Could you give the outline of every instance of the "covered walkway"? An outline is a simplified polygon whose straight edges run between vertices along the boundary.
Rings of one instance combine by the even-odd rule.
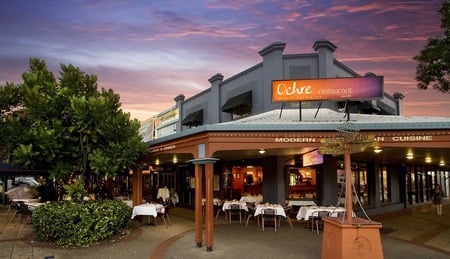
[[[131,234],[84,248],[61,248],[36,241],[31,224],[20,223],[20,219],[12,223],[6,219],[7,207],[3,206],[0,209],[0,258],[44,258],[49,255],[58,258],[137,258],[275,258],[320,258],[322,237],[309,229],[303,227],[302,223],[294,219],[294,229],[290,229],[283,221],[280,229],[276,232],[269,228],[264,232],[254,223],[250,223],[248,228],[238,223],[228,224],[223,217],[219,217],[215,230],[214,251],[206,252],[206,247],[197,248],[194,240],[194,210],[176,207],[171,210],[172,227],[167,228],[158,221],[153,225],[146,225],[134,220]],[[384,224],[381,234],[384,258],[450,258],[450,205],[448,199],[444,208],[444,216],[437,216],[431,204],[420,205],[409,209],[393,213],[378,215],[371,218]]]

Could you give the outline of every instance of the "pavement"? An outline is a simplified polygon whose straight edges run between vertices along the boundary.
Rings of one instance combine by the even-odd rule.
[[[27,219],[16,218],[12,223],[11,214],[6,218],[8,208],[4,205],[0,210],[0,259],[12,258],[16,259],[35,258],[47,259],[60,258],[118,259],[129,258],[137,259],[144,258],[274,258],[305,258],[312,259],[321,257],[322,233],[318,235],[309,228],[305,228],[304,222],[293,219],[293,230],[283,221],[280,228],[275,232],[273,228],[266,228],[264,232],[255,222],[250,222],[247,228],[237,221],[230,224],[226,221],[223,215],[219,216],[214,227],[214,242],[213,251],[207,251],[205,246],[198,248],[195,243],[194,222],[194,210],[179,207],[171,208],[170,213],[171,225],[167,226],[158,219],[149,225],[145,219],[132,221],[129,231],[124,235],[86,247],[61,247],[38,240],[33,232],[32,223]],[[372,220],[382,223],[380,233],[384,258],[418,258],[423,259],[450,258],[450,200],[445,200],[443,216],[437,216],[433,204],[423,204],[396,212],[370,216]]]

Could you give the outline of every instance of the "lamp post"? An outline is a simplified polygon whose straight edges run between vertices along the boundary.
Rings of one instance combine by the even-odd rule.
[[[343,222],[339,222],[331,219],[324,219],[324,232],[322,246],[322,258],[383,258],[379,229],[382,227],[380,223],[360,218],[353,217],[352,188],[351,167],[351,153],[363,152],[368,147],[372,147],[379,146],[372,135],[364,136],[359,135],[359,131],[354,124],[348,121],[335,129],[339,132],[340,137],[326,139],[322,139],[323,146],[318,149],[321,154],[344,155],[345,183],[345,218]]]

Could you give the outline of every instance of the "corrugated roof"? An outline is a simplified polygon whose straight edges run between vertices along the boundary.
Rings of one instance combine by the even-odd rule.
[[[208,131],[332,131],[336,130],[337,126],[347,122],[347,118],[345,113],[335,111],[325,108],[319,110],[315,109],[303,109],[300,122],[299,109],[277,109],[249,117],[223,123],[200,126],[196,128],[190,129],[158,139],[151,141],[150,144],[155,144],[185,136]],[[415,130],[438,129],[450,129],[450,117],[406,116],[383,115],[357,114],[351,113],[349,121],[353,124],[360,130],[367,131],[380,130]]]
[[[259,128],[264,125],[268,126],[273,125],[280,130],[287,130],[292,128],[292,126],[306,128],[310,130],[321,130],[328,129],[330,125],[334,127],[345,122],[347,118],[345,113],[334,111],[326,108],[321,110],[313,109],[303,109],[301,112],[301,122],[298,108],[294,109],[274,110],[238,120],[217,124],[223,127],[233,126],[228,129],[232,129],[239,125],[248,126],[254,125]],[[391,130],[396,129],[400,130],[411,129],[450,129],[450,117],[421,117],[417,116],[411,117],[386,115],[356,114],[350,113],[350,122],[356,125],[359,129],[364,130],[380,129]]]

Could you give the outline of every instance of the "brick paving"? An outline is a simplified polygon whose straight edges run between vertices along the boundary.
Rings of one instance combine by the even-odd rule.
[[[320,258],[321,253],[322,235],[305,228],[303,222],[293,220],[294,230],[283,221],[281,227],[276,233],[273,228],[268,228],[264,231],[254,222],[250,222],[247,229],[244,224],[235,223],[229,224],[221,215],[216,222],[214,229],[214,244],[212,252],[207,252],[205,246],[198,248],[195,243],[194,234],[194,211],[178,207],[170,209],[172,226],[168,227],[158,220],[153,225],[147,225],[145,220],[141,221],[133,220],[131,229],[127,235],[85,247],[78,248],[60,247],[38,241],[33,232],[32,223],[18,218],[11,223],[11,214],[6,218],[7,207],[3,205],[0,209],[0,259],[47,258],[97,258],[101,259],[130,258],[138,259],[143,258]],[[371,216],[372,219],[382,223],[381,237],[382,241],[384,258],[450,258],[450,204],[445,203],[443,216],[437,216],[431,204],[419,205],[412,208],[393,213]]]

